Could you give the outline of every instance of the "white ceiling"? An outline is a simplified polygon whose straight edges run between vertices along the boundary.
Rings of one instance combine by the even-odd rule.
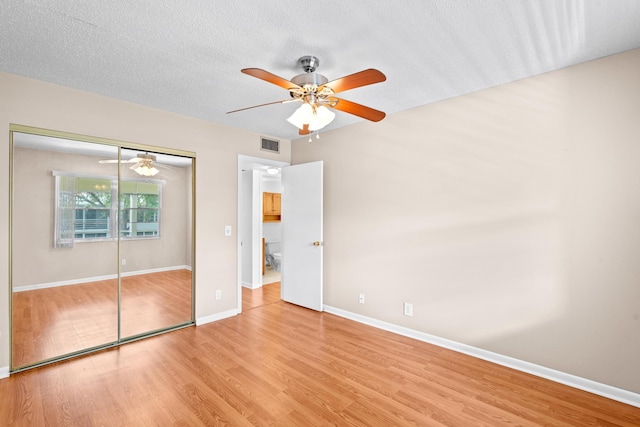
[[[295,61],[303,55],[316,55],[320,60],[319,72],[331,80],[369,68],[377,68],[388,76],[386,82],[344,92],[341,97],[391,114],[433,102],[640,47],[640,1],[636,0],[455,0],[375,0],[323,1],[299,0],[259,1],[163,0],[1,0],[0,5],[0,70],[99,94],[286,139],[298,138],[297,129],[285,121],[298,104],[279,104],[226,115],[227,111],[288,98],[286,90],[239,72],[246,67],[262,68],[287,79],[301,73]],[[328,131],[363,120],[340,111]]]

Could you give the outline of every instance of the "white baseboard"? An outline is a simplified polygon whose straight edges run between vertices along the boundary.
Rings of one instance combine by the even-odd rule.
[[[604,384],[531,363],[450,340],[365,316],[354,313],[334,307],[325,305],[324,310],[329,313],[401,335],[432,344],[504,366],[595,394],[640,408],[640,394]]]
[[[221,320],[227,318],[232,317],[239,314],[239,312],[237,309],[234,309],[219,313],[217,313],[212,315],[201,317],[196,318],[196,326],[200,326],[209,323]]]
[[[256,285],[254,286],[253,284],[246,282],[242,282],[242,286],[251,289],[257,289],[263,286],[261,285],[263,284]]]
[[[13,291],[17,292],[42,289],[61,286],[65,286],[99,281],[106,280],[117,279],[118,275],[113,273],[112,275],[96,276],[92,277],[45,283],[13,287]],[[178,270],[185,269],[191,270],[191,267],[186,265],[181,265],[177,266],[173,266],[128,272],[120,274],[123,277],[127,277],[145,274]]]
[[[7,378],[9,377],[10,371],[8,366],[4,366],[6,367],[0,367],[0,379]]]

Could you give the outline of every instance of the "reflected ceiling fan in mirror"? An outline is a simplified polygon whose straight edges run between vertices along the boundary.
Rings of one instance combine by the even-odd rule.
[[[111,163],[120,163],[124,164],[129,163],[133,163],[130,169],[142,176],[146,177],[150,177],[154,176],[159,173],[159,170],[155,167],[156,163],[156,156],[146,153],[139,153],[133,158],[125,160],[101,160],[98,162],[102,164]]]
[[[318,57],[310,56],[304,56],[297,61],[305,73],[293,77],[290,81],[258,68],[250,68],[242,69],[241,72],[279,86],[289,91],[291,99],[283,100],[230,111],[227,114],[269,105],[291,102],[299,102],[303,104],[286,120],[298,128],[300,135],[307,135],[328,125],[334,119],[335,113],[331,110],[339,110],[375,122],[382,120],[385,116],[384,112],[336,97],[335,94],[356,88],[385,81],[386,77],[383,73],[375,69],[369,69],[330,81],[324,76],[314,71],[319,65]]]

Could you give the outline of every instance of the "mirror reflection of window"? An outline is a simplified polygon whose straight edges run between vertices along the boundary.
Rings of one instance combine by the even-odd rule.
[[[74,239],[111,238],[111,232],[112,188],[112,180],[84,178],[76,178],[75,209]]]
[[[165,181],[155,180],[146,180],[142,182],[131,180],[123,180],[119,183],[116,177],[79,177],[67,172],[54,172],[56,194],[55,199],[55,238],[54,247],[73,247],[75,241],[79,240],[84,242],[117,239],[115,223],[119,219],[120,227],[120,237],[134,239],[160,236],[160,219],[162,186]],[[118,200],[118,193],[120,202],[118,206],[111,201]]]
[[[120,191],[120,234],[122,238],[132,238],[155,237],[160,236],[160,219],[161,203],[162,183],[158,182],[142,182],[122,181]]]

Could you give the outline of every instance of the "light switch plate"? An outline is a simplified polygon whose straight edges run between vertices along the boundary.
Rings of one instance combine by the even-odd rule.
[[[227,237],[232,235],[232,226],[230,225],[225,225],[224,230],[224,235],[227,236]]]

